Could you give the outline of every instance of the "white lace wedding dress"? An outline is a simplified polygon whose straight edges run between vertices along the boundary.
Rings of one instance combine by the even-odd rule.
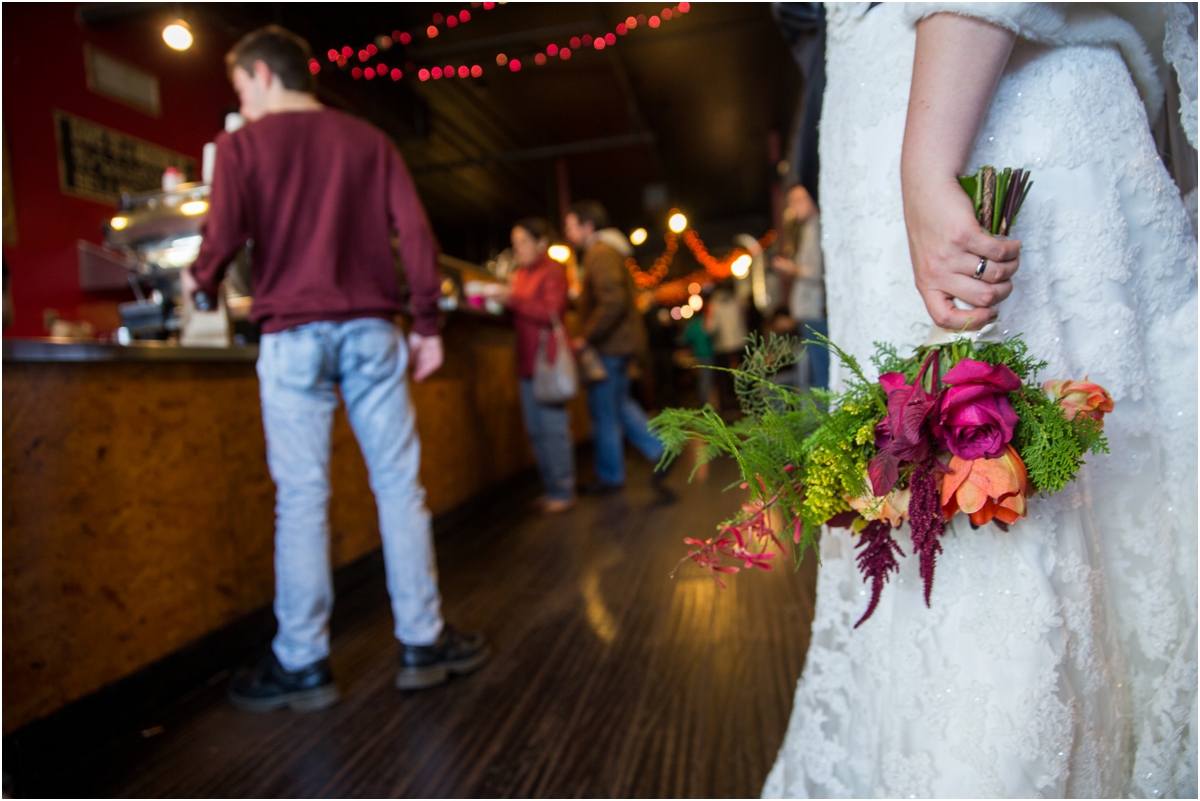
[[[1197,388],[1197,243],[1177,188],[1157,156],[1142,100],[1120,49],[1102,45],[1042,45],[1028,40],[1022,30],[968,168],[986,164],[1030,169],[1035,184],[1013,233],[1024,243],[1013,295],[1001,306],[1001,328],[1023,334],[1032,351],[1050,362],[1042,379],[1088,377],[1109,389],[1117,403],[1105,422],[1112,455],[1094,457],[1064,493],[1030,501],[1028,516],[1005,533],[990,525],[975,532],[958,517],[946,532],[929,609],[925,606],[915,557],[904,558],[872,618],[853,631],[869,599],[855,564],[854,540],[840,529],[823,534],[813,637],[785,741],[763,791],[766,797],[1196,796]],[[830,336],[865,362],[875,340],[918,346],[928,333],[929,318],[913,285],[902,211],[898,169],[919,12],[896,4],[858,4],[828,9],[827,84],[821,128],[821,189]],[[897,540],[911,554],[906,525]]]

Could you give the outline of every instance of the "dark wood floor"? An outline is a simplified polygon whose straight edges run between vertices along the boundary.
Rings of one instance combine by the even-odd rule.
[[[788,568],[738,575],[724,592],[693,564],[668,577],[688,535],[709,537],[715,523],[736,509],[741,493],[720,491],[737,476],[732,462],[715,463],[706,477],[689,484],[682,468],[668,482],[679,498],[666,505],[648,488],[649,468],[635,458],[624,494],[583,500],[573,511],[550,520],[530,515],[515,501],[512,512],[456,531],[438,542],[441,583],[448,620],[487,632],[495,658],[477,673],[423,693],[402,694],[394,690],[395,648],[382,576],[340,599],[333,626],[333,668],[345,698],[334,708],[311,714],[240,712],[225,704],[225,681],[215,681],[162,716],[161,728],[130,739],[84,767],[67,772],[38,793],[50,796],[210,797],[546,797],[757,797],[783,736],[808,641],[815,582],[815,559],[795,574]]]

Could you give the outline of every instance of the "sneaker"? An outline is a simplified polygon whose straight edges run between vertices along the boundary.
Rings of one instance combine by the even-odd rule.
[[[435,643],[427,646],[400,645],[400,667],[395,680],[396,687],[401,690],[418,690],[437,686],[447,681],[450,675],[465,675],[479,668],[490,655],[482,634],[478,632],[460,633],[447,623]]]
[[[541,513],[548,516],[555,515],[566,511],[572,508],[576,503],[576,498],[573,497],[568,499],[543,499],[539,506]]]
[[[322,709],[335,703],[340,697],[338,689],[332,678],[327,659],[323,659],[299,671],[289,671],[281,665],[272,650],[254,666],[239,671],[231,681],[228,696],[231,703],[238,708],[253,711],[267,711],[288,707],[295,711],[312,711]]]

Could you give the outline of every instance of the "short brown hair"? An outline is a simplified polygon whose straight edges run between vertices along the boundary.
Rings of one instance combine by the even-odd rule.
[[[316,94],[316,80],[308,65],[313,56],[310,46],[303,38],[277,25],[270,25],[251,32],[242,38],[226,55],[227,72],[231,75],[235,68],[240,67],[252,75],[255,62],[262,61],[279,78],[286,89]]]
[[[597,200],[582,200],[571,204],[566,213],[575,215],[581,224],[590,222],[596,231],[609,227],[609,218],[604,206]]]

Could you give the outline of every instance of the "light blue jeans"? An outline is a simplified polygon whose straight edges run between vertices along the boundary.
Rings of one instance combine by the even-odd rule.
[[[624,483],[625,473],[623,445],[623,435],[650,461],[656,465],[664,450],[661,441],[648,431],[646,413],[631,395],[628,374],[629,357],[602,355],[601,358],[608,374],[604,381],[591,383],[587,387],[588,404],[591,421],[595,465],[598,481],[606,485],[620,485]]]
[[[532,379],[520,379],[519,384],[524,421],[532,446],[546,497],[552,500],[571,500],[575,495],[575,482],[574,449],[570,434],[569,413],[565,405],[548,405],[539,403],[534,397]]]
[[[276,485],[275,569],[277,633],[271,645],[281,664],[289,670],[301,669],[329,655],[329,619],[334,599],[330,558],[328,506],[330,495],[331,425],[338,401],[335,386],[340,386],[347,416],[362,451],[377,504],[396,637],[405,644],[426,645],[435,641],[443,628],[430,521],[418,475],[420,448],[405,376],[409,352],[402,334],[391,322],[380,319],[358,319],[345,322],[317,322],[262,336],[257,366],[270,473]]]

